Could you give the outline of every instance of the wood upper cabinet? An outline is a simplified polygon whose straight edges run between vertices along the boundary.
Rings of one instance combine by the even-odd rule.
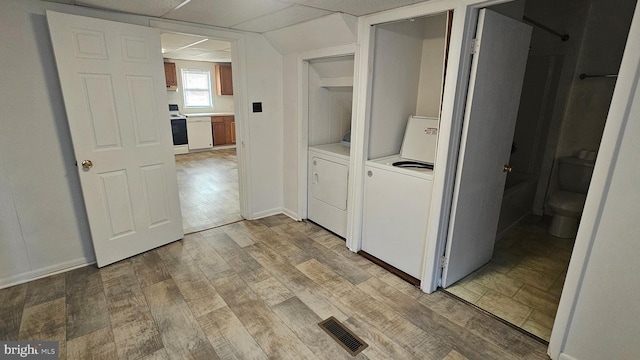
[[[234,116],[211,116],[212,127],[213,139],[214,146],[220,145],[236,144],[235,127],[235,123]]]
[[[216,91],[217,95],[233,95],[232,70],[231,64],[218,64],[215,66],[216,80]]]
[[[171,63],[165,62],[164,64],[164,68],[166,84],[166,88],[169,90],[177,90],[178,82],[177,83],[176,65],[175,63]]]

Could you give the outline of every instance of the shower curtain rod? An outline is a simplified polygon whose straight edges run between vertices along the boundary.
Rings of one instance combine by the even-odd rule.
[[[579,75],[579,79],[582,80],[586,79],[587,78],[617,78],[618,75],[616,74],[589,74],[583,73]]]
[[[568,34],[563,34],[557,31],[526,16],[523,16],[523,20],[548,32],[558,37],[563,41],[568,41],[570,37],[569,36]]]

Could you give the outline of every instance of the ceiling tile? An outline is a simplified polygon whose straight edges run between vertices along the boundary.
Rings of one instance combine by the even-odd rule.
[[[201,36],[181,34],[171,33],[161,33],[161,39],[162,47],[165,52],[169,51],[173,51],[177,49],[182,48],[189,45],[207,38]]]
[[[281,0],[286,2],[293,3],[293,2],[316,8],[332,11],[347,13],[356,16],[360,16],[408,5],[422,1],[410,0],[329,0]]]
[[[212,39],[208,39],[208,41],[198,44],[197,47],[213,51],[229,50],[231,46],[230,42]]]
[[[185,0],[77,0],[74,2],[78,5],[111,10],[129,13],[146,15],[149,16],[159,17],[165,14],[181,4]]]
[[[275,0],[192,0],[184,6],[176,10],[172,11],[164,17],[171,19],[206,24],[223,27],[227,27],[247,21],[254,18],[278,11],[292,5]]]
[[[203,61],[222,62],[226,62],[230,61],[230,53],[231,43],[224,41],[212,39],[208,39],[205,37],[193,35],[172,33],[162,33],[161,36],[163,55],[166,58]]]
[[[298,5],[294,5],[284,9],[232,26],[235,29],[262,33],[273,30],[296,24],[331,14],[331,12],[329,11],[313,8]]]

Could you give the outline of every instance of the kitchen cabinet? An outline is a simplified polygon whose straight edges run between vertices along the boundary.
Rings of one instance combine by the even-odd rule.
[[[178,87],[176,68],[176,64],[174,63],[170,63],[166,62],[165,61],[164,66],[166,85],[167,90],[177,91],[177,85]]]
[[[221,145],[236,144],[235,123],[234,116],[230,115],[228,116],[212,116],[211,119],[213,139],[213,145]]]
[[[231,64],[218,64],[215,66],[216,80],[216,92],[218,96],[225,95],[233,95],[232,70]]]

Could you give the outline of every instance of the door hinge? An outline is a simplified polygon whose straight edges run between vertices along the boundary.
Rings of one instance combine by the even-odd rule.
[[[471,40],[470,52],[471,54],[475,54],[479,51],[480,45],[480,41],[476,38],[475,38]]]
[[[445,256],[441,256],[440,261],[440,267],[442,268],[446,267],[447,263],[447,260]]]

